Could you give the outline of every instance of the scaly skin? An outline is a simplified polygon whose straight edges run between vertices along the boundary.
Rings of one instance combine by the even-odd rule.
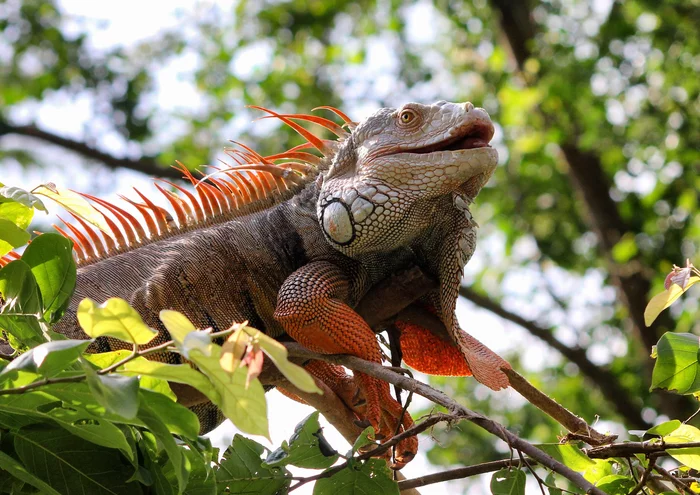
[[[272,336],[288,335],[314,351],[325,353],[348,353],[379,364],[382,355],[374,333],[353,308],[371,287],[398,269],[415,263],[439,279],[441,288],[421,302],[442,318],[449,340],[441,339],[414,325],[398,322],[404,356],[409,365],[427,373],[473,375],[494,390],[509,386],[501,368],[509,366],[459,328],[453,315],[462,271],[475,247],[475,226],[467,207],[488,179],[497,164],[497,151],[487,146],[494,130],[486,112],[471,105],[440,102],[430,105],[411,103],[399,109],[381,109],[361,123],[343,140],[325,145],[329,163],[319,168],[320,174],[287,200],[261,210],[194,230],[189,229],[79,268],[77,290],[67,315],[57,326],[57,330],[73,338],[86,338],[76,322],[75,310],[79,301],[87,296],[100,302],[113,296],[127,298],[148,324],[162,333],[150,346],[170,339],[156,315],[163,309],[181,310],[198,328],[226,329],[234,322],[246,320]],[[391,396],[387,383],[359,373],[352,380],[336,367],[311,362],[308,369],[331,388],[359,417],[368,421],[384,438],[413,425],[410,417]],[[415,455],[418,441],[413,437],[399,445],[395,467],[401,467]],[[198,409],[204,430],[214,427],[221,419],[214,407]],[[95,351],[111,350],[120,345],[115,341],[99,341],[92,346]],[[162,353],[154,358],[177,363],[179,355]]]

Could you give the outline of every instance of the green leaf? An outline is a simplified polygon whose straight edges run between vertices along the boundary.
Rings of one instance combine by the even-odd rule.
[[[190,332],[197,331],[196,327],[192,324],[186,316],[179,312],[172,310],[162,310],[159,314],[160,319],[166,327],[175,343],[180,345],[184,342],[185,338]]]
[[[313,393],[322,393],[321,389],[317,386],[313,377],[301,367],[289,361],[287,348],[277,341],[257,330],[247,327],[245,329],[254,331],[253,337],[257,339],[260,347],[263,351],[273,362],[278,369],[291,383],[304,392]]]
[[[25,245],[31,236],[27,231],[18,227],[12,222],[4,218],[0,218],[0,257],[11,251],[13,249]]]
[[[158,335],[157,331],[150,328],[145,324],[138,313],[124,300],[120,298],[110,298],[104,304],[98,305],[91,299],[86,298],[81,301],[78,307],[77,316],[80,325],[87,335],[94,339],[100,336],[108,336],[140,345],[147,344]]]
[[[537,447],[558,461],[577,472],[582,472],[595,465],[595,462],[586,456],[579,448],[572,444],[538,444]]]
[[[184,453],[191,468],[186,489],[185,488],[184,495],[217,495],[217,483],[213,468],[211,467],[211,463],[207,463],[201,455],[193,450],[185,448]]]
[[[357,452],[364,447],[372,444],[376,444],[375,439],[375,432],[373,427],[369,426],[360,433],[360,434],[355,441],[352,447],[352,454]]]
[[[79,340],[63,340],[44,343],[24,353],[12,361],[0,372],[0,376],[4,374],[21,370],[37,373],[45,377],[52,377],[66,369],[79,358],[83,351],[90,345],[91,341]]]
[[[646,431],[646,434],[664,436],[669,434],[676,430],[681,425],[681,421],[677,420],[671,420],[669,421],[663,422],[653,427]]]
[[[34,190],[35,194],[47,197],[53,200],[72,213],[95,226],[107,234],[111,236],[111,231],[102,214],[88,203],[83,197],[69,190],[57,188],[52,184],[46,184],[38,187]]]
[[[380,459],[370,459],[361,463],[355,463],[330,477],[317,480],[313,491],[314,495],[328,494],[339,495],[374,494],[392,494],[399,495],[398,483],[393,481],[391,473],[384,460]]]
[[[14,433],[14,446],[19,458],[29,471],[61,493],[88,493],[92,495],[134,495],[142,493],[139,483],[126,483],[134,468],[123,461],[118,451],[101,447],[74,436],[62,429],[43,425],[33,425],[22,429]]]
[[[545,480],[545,485],[546,483],[549,495],[562,495],[563,491],[556,487],[556,478],[553,472],[550,471],[547,476]]]
[[[697,335],[686,333],[673,333],[667,332],[660,339],[656,346],[656,352],[657,356],[653,371],[651,390],[658,389],[665,389],[682,394],[690,394],[700,391],[700,378],[698,356],[700,349],[700,342]]]
[[[190,349],[188,359],[195,363],[201,372],[208,377],[217,393],[217,396],[209,395],[206,390],[202,390],[222,411],[225,416],[232,421],[237,428],[245,433],[256,435],[262,435],[269,438],[266,401],[263,387],[257,379],[252,379],[246,388],[246,369],[238,367],[232,374],[224,370],[220,366],[221,347],[210,343],[206,350],[209,355],[205,355],[199,348]],[[191,332],[196,330],[190,321],[182,314],[171,310],[164,310],[160,312],[160,317],[177,346],[181,349],[186,336]]]
[[[525,495],[526,475],[522,470],[505,468],[493,473],[490,485],[490,490],[493,495]]]
[[[163,422],[170,432],[191,439],[197,439],[200,429],[200,423],[196,414],[186,407],[159,393],[153,392],[149,390],[141,389],[139,392],[141,399],[140,404],[146,403],[156,416],[162,419]]]
[[[28,392],[21,394],[0,396],[0,421],[8,428],[16,429],[36,422],[36,418],[43,421],[54,422],[74,435],[101,446],[120,449],[129,459],[132,454],[131,450],[122,431],[108,420],[83,408],[79,397],[76,392],[87,385],[78,383],[63,384],[64,390],[67,390],[68,402],[63,402],[56,395],[51,394],[58,385],[51,385],[46,387],[41,391]]]
[[[84,367],[87,377],[87,382],[94,396],[100,404],[102,404],[108,412],[129,419],[136,417],[139,407],[139,382],[137,377],[130,377],[113,374],[107,374],[101,375],[95,372],[91,367],[86,366]]]
[[[26,230],[29,226],[33,217],[34,212],[33,208],[28,207],[22,204],[0,196],[0,219],[8,220],[22,230]]]
[[[207,396],[213,401],[220,401],[220,396],[206,376],[187,364],[181,364],[177,365],[147,360],[145,358],[139,357],[128,362],[117,370],[118,374],[140,377],[141,388],[146,388],[165,395],[177,401],[177,399],[167,382],[183,383],[191,386]],[[129,355],[127,351],[117,351]]]
[[[609,495],[627,495],[636,484],[634,480],[627,476],[613,474],[601,478],[595,485]]]
[[[275,495],[279,493],[285,493],[291,483],[291,474],[284,468],[264,466],[261,457],[265,447],[254,441],[237,434],[233,438],[232,443],[225,452],[216,475],[219,494],[228,488],[230,493],[244,493],[264,495]]]
[[[0,293],[5,301],[0,311],[0,327],[13,335],[24,344],[32,347],[44,342],[41,327],[38,320],[41,310],[41,301],[36,281],[29,266],[23,260],[16,260],[7,264],[4,268],[0,269]]]
[[[583,477],[588,481],[595,484],[597,482],[601,479],[609,475],[613,474],[613,465],[612,461],[596,459],[593,466],[590,467],[583,472]]]
[[[10,186],[0,187],[0,195],[3,199],[7,199],[17,203],[29,209],[35,208],[42,211],[46,212],[47,210],[42,201],[33,194],[18,187]]]
[[[141,389],[147,389],[164,395],[176,402],[177,397],[170,387],[168,381],[144,374],[136,373],[120,373],[123,367],[113,373],[122,374],[128,376],[139,376],[139,382]],[[133,352],[123,350],[84,355],[83,358],[96,366],[97,369],[104,369],[121,361]],[[132,361],[142,361],[151,362],[142,357],[137,357]],[[180,365],[189,367],[187,365]]]
[[[700,430],[692,425],[682,424],[670,434],[663,437],[663,441],[668,444],[696,442],[700,442]],[[679,462],[693,469],[700,470],[700,448],[680,448],[678,449],[667,449],[667,453]]]
[[[265,461],[265,466],[274,467],[290,464],[298,467],[314,469],[324,469],[333,465],[339,457],[335,450],[328,451],[329,446],[323,435],[319,420],[319,412],[317,411],[308,416],[301,422],[296,425],[294,433],[289,440],[289,444],[282,447],[270,453]]]
[[[693,276],[689,278],[685,288],[681,288],[679,285],[675,284],[670,285],[668,289],[654,296],[648,303],[644,313],[645,324],[649,326],[653,323],[660,313],[672,304],[685,292],[696,283],[700,282],[700,277],[696,276]]]
[[[178,484],[180,492],[183,492],[188,480],[189,472],[183,447],[178,446],[165,424],[155,411],[145,402],[139,406],[138,416],[163,447],[167,454],[168,460],[172,465]]]
[[[76,267],[72,253],[72,242],[59,234],[49,233],[38,236],[28,247],[22,255],[22,260],[29,265],[36,280],[43,304],[44,319],[51,323],[59,320],[68,306],[76,284]]]
[[[164,469],[167,461],[163,456],[158,456],[157,442],[152,434],[146,430],[142,434],[142,439],[138,445],[143,457],[143,467],[147,469],[153,483],[151,486],[156,495],[174,495],[178,493],[176,486],[177,482],[172,465],[172,463],[166,465],[168,469],[167,474]]]
[[[31,473],[19,462],[10,456],[0,451],[0,469],[5,471],[16,478],[40,490],[41,494],[52,495],[62,495],[42,480]]]

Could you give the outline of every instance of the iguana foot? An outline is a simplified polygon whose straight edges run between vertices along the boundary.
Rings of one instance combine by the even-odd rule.
[[[366,386],[364,382],[366,375],[358,374],[354,377],[347,375],[343,367],[320,361],[312,361],[304,367],[307,371],[323,382],[344,402],[357,418],[356,425],[362,428],[372,425],[375,430],[375,438],[383,443],[414,425],[409,413],[403,413],[403,408],[390,394],[388,386],[385,382],[379,382],[387,386],[386,391],[382,390],[378,404],[380,408],[380,419],[378,423],[373,423],[368,419],[368,402],[365,395]],[[416,436],[412,436],[397,444],[394,457],[394,462],[390,465],[394,469],[400,469],[413,459],[417,451],[418,441]],[[385,456],[390,463],[391,450]]]
[[[312,351],[327,354],[350,354],[378,364],[382,362],[381,351],[375,334],[365,321],[345,301],[349,300],[350,287],[347,274],[339,267],[329,262],[321,261],[303,266],[287,278],[279,291],[277,307],[274,316],[282,325],[289,336]],[[354,376],[364,404],[355,404],[342,389],[336,392],[353,410],[361,413],[360,418],[368,420],[377,433],[389,439],[396,432],[413,424],[409,414],[402,414],[402,407],[391,395],[388,383],[357,371]],[[332,381],[338,373],[332,373],[327,377],[318,376],[333,389]],[[415,453],[416,444],[404,444],[405,451]],[[408,459],[409,455],[402,455],[400,459]],[[357,390],[352,390],[354,396]]]

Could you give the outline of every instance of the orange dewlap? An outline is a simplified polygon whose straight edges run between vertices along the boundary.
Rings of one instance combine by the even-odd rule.
[[[435,335],[428,330],[420,326],[396,320],[395,325],[401,331],[400,344],[404,360],[407,365],[416,370],[430,375],[451,376],[468,376],[472,375],[464,357],[457,347]]]

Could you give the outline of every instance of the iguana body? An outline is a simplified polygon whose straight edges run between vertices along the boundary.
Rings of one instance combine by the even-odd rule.
[[[186,201],[169,196],[180,225],[148,200],[139,207],[147,221],[147,233],[140,232],[131,219],[102,202],[122,224],[115,242],[98,246],[99,239],[82,240],[71,226],[82,261],[72,305],[55,330],[74,338],[86,338],[76,323],[75,307],[85,296],[101,302],[112,296],[128,299],[147,324],[163,333],[151,346],[170,338],[157,317],[161,309],[175,309],[185,314],[197,327],[223,329],[244,319],[272,336],[287,334],[312,350],[324,353],[347,353],[381,363],[381,352],[373,331],[352,308],[372,286],[401,267],[416,263],[439,280],[441,287],[422,302],[438,314],[453,340],[449,344],[422,329],[398,321],[404,358],[413,368],[436,374],[470,375],[496,390],[509,384],[499,367],[507,365],[458,328],[454,315],[459,279],[475,245],[475,226],[467,207],[497,165],[496,151],[487,146],[494,130],[486,112],[471,105],[440,102],[433,105],[408,104],[400,109],[382,109],[346,133],[338,126],[318,117],[272,115],[295,127],[326,156],[321,162],[296,148],[275,157],[264,158],[247,149],[232,155],[240,164],[224,182],[220,175],[197,187],[199,197]],[[359,401],[342,369],[317,363],[308,368],[342,398],[347,405],[387,437],[392,436],[398,423],[409,428],[411,420],[391,396],[388,384],[359,373],[355,378],[365,402]],[[293,118],[315,121],[341,135],[339,141],[322,141],[292,122]],[[418,442],[411,438],[400,446],[397,462],[403,464],[414,456]],[[113,343],[97,342],[95,351],[112,350]],[[163,355],[159,359],[178,360],[178,355]],[[204,418],[204,425],[213,426],[213,420]],[[269,194],[275,187],[281,196]]]

